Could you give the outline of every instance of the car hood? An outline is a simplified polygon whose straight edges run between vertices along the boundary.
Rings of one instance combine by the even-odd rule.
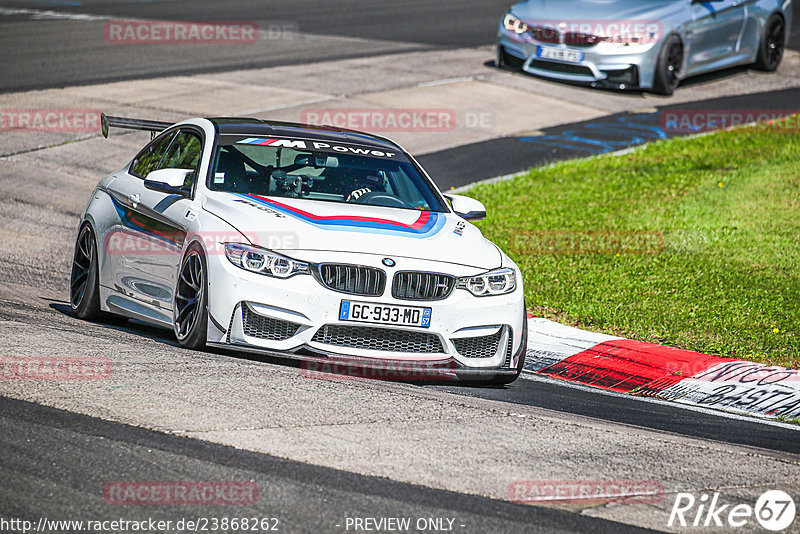
[[[202,200],[204,210],[226,221],[240,232],[253,244],[302,259],[298,251],[327,251],[370,254],[428,260],[464,265],[488,270],[501,266],[502,257],[497,247],[487,240],[476,227],[454,214],[439,213],[332,202],[265,197],[235,193],[207,192]]]
[[[648,20],[659,20],[669,14],[677,12],[686,7],[686,2],[679,0],[529,0],[515,5],[510,9],[514,15],[526,21],[577,21],[610,20],[619,21],[627,19]]]

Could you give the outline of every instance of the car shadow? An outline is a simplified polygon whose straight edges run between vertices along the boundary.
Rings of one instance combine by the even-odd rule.
[[[589,83],[583,82],[575,82],[567,80],[559,80],[533,74],[514,68],[497,66],[496,60],[488,60],[482,64],[488,68],[498,71],[526,76],[543,82],[551,84],[555,87],[563,85],[593,91],[598,91],[615,94],[643,98],[648,92],[636,89],[628,89],[622,90],[609,87],[598,86],[592,87]]]
[[[683,80],[681,82],[675,92],[679,91],[683,87],[689,87],[720,80],[739,74],[751,72],[759,72],[746,65],[743,65],[699,75]]]
[[[134,319],[130,319],[122,324],[118,324],[114,321],[92,321],[90,324],[103,328],[129,333],[142,337],[167,345],[180,348],[180,344],[174,338],[170,338],[170,333],[167,331],[140,321]],[[49,308],[77,321],[83,321],[76,316],[69,304],[60,301],[50,303]]]
[[[488,68],[499,71],[518,74],[554,84],[552,86],[564,85],[594,91],[602,91],[608,93],[638,97],[650,96],[668,99],[672,97],[665,95],[660,95],[637,89],[628,89],[622,90],[611,87],[604,87],[600,86],[592,87],[587,83],[572,82],[567,80],[557,80],[528,73],[518,69],[497,66],[495,60],[488,60],[482,64]],[[679,93],[682,88],[695,86],[717,81],[740,74],[752,72],[760,72],[753,70],[749,65],[743,65],[728,68],[721,70],[690,77],[681,81],[675,92]]]

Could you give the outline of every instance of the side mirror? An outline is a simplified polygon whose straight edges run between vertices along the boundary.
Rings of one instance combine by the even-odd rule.
[[[189,169],[182,169],[168,168],[154,171],[148,174],[144,182],[144,186],[148,189],[168,194],[173,194],[183,196],[190,196],[190,190],[184,186],[187,175],[195,172]]]
[[[450,201],[453,211],[462,218],[469,221],[486,219],[486,208],[481,202],[472,198],[464,196],[451,194],[445,194],[444,196]]]

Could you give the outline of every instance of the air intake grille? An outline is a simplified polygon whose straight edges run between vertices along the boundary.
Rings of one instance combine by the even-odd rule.
[[[402,300],[432,301],[445,299],[449,296],[455,287],[456,283],[456,278],[452,276],[438,273],[416,272],[409,272],[399,272],[394,275],[392,286],[392,294],[394,298]]]
[[[263,316],[251,311],[248,306],[243,304],[242,308],[244,333],[248,336],[268,340],[280,341],[288,339],[294,336],[300,327],[300,325],[290,322]]]
[[[469,358],[490,358],[496,355],[503,334],[507,328],[501,328],[494,335],[476,337],[460,338],[452,340],[459,354],[464,357]]]
[[[402,330],[344,325],[325,325],[317,331],[312,340],[317,343],[368,350],[417,353],[443,353],[444,349],[439,338],[435,334]]]
[[[542,70],[572,74],[589,76],[593,76],[592,70],[588,67],[580,65],[569,64],[538,60],[533,60],[530,65],[530,67]]]
[[[386,275],[384,271],[376,268],[362,266],[341,264],[322,264],[317,267],[318,280],[327,288],[339,292],[362,296],[379,296],[384,293],[386,282]]]
[[[604,39],[595,35],[578,32],[565,32],[563,35],[563,43],[569,46],[582,48],[595,46]],[[529,33],[532,38],[539,42],[554,44],[558,44],[562,42],[562,36],[559,31],[555,28],[543,26],[530,26]]]
[[[511,368],[512,363],[513,339],[513,335],[511,335],[511,331],[509,329],[508,344],[507,342],[506,357],[503,366],[507,368]]]

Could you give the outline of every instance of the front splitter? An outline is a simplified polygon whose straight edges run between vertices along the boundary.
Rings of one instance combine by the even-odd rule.
[[[230,343],[207,342],[208,347],[245,352],[301,362],[302,373],[311,378],[367,379],[424,383],[433,382],[466,380],[471,381],[489,381],[498,377],[509,377],[517,375],[517,370],[506,368],[478,369],[466,367],[452,358],[434,362],[399,360],[388,360],[357,357],[345,357],[339,354],[326,352],[304,345],[290,352],[277,351],[246,345]]]

